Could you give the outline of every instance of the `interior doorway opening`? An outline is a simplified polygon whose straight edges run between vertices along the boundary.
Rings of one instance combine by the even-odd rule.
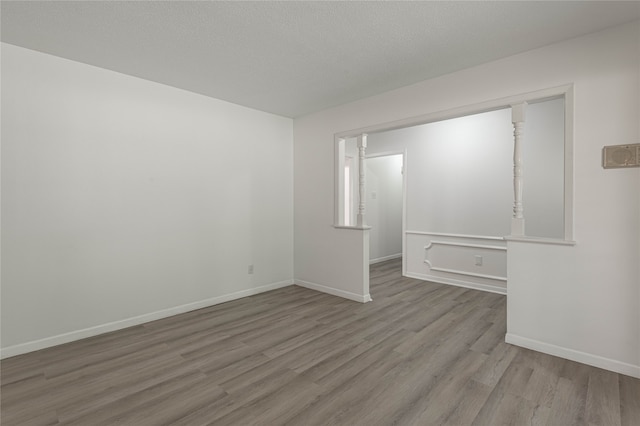
[[[372,228],[369,232],[369,264],[375,264],[389,260],[402,258],[403,254],[404,190],[404,153],[387,153],[372,155],[368,155],[365,162],[367,179],[365,189],[367,208],[367,224]]]

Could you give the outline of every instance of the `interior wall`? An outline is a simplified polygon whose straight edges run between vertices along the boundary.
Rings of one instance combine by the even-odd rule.
[[[2,43],[2,349],[5,356],[70,340],[293,283],[293,219],[292,120],[287,119],[148,81]],[[254,275],[248,275],[248,265],[254,265]]]
[[[361,239],[346,241],[341,236],[359,231],[332,229],[334,205],[334,134],[515,95],[574,83],[574,225],[575,247],[509,241],[508,277],[509,333],[538,350],[549,352],[552,346],[558,355],[640,376],[640,271],[637,260],[640,256],[640,169],[603,170],[601,166],[602,145],[630,143],[640,140],[638,121],[640,96],[640,24],[637,22],[537,49],[317,113],[294,120],[295,277],[336,290],[358,287],[350,280],[361,275]]]
[[[370,247],[369,252],[370,264],[402,256],[402,225],[403,203],[403,177],[402,173],[403,157],[401,154],[384,156],[366,159],[366,187],[367,225],[371,226],[370,235]]]
[[[367,153],[372,155],[390,149],[407,150],[407,229],[411,230],[501,237],[510,233],[510,221],[513,202],[513,131],[510,108],[499,110],[369,135]]]

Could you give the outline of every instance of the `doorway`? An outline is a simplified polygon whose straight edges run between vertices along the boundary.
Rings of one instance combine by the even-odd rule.
[[[368,225],[371,226],[369,245],[369,264],[375,264],[389,260],[402,258],[403,252],[403,227],[404,185],[403,181],[404,153],[386,153],[384,154],[375,154],[366,158],[366,196]]]

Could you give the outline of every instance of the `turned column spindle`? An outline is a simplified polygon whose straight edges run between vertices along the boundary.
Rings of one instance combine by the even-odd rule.
[[[514,190],[514,197],[513,214],[511,228],[511,234],[519,236],[525,235],[524,230],[525,223],[523,205],[523,171],[522,146],[524,134],[525,114],[527,103],[525,102],[520,104],[512,105],[512,121],[514,128],[514,155],[513,159],[514,167],[514,178],[513,182]]]
[[[365,158],[365,154],[367,143],[367,134],[363,134],[357,137],[357,143],[359,158],[359,200],[357,218],[357,226],[365,226]]]

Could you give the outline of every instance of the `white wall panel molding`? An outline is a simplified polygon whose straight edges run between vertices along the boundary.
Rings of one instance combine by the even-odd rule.
[[[408,230],[404,233],[412,235],[420,235],[437,236],[457,238],[489,240],[502,241],[504,240],[504,237],[474,235],[472,235],[445,233],[431,232],[411,230]]]
[[[293,280],[286,280],[236,292],[158,311],[126,319],[58,335],[7,347],[0,350],[0,359],[2,359],[59,345],[142,324],[180,314],[204,308],[269,291],[289,286],[294,284]]]
[[[485,238],[478,236],[424,232],[406,232],[407,246],[407,253],[404,260],[407,266],[405,276],[413,276],[421,279],[489,291],[498,292],[502,294],[506,292],[507,273],[506,262],[507,252],[506,243],[500,238],[493,237]],[[435,240],[431,234],[438,234]]]
[[[635,365],[568,348],[532,339],[519,336],[511,333],[506,333],[505,342],[511,344],[533,350],[556,356],[600,368],[638,378],[640,378],[640,365]]]
[[[432,240],[424,247],[425,253],[425,258],[424,263],[428,265],[431,270],[435,271],[462,275],[495,280],[507,282],[506,276],[500,276],[483,274],[456,269],[443,268],[435,266],[428,260],[428,251],[433,248],[434,245],[439,245],[459,247],[475,248],[489,250],[507,251],[507,247],[487,245],[463,243],[457,242]]]
[[[555,239],[534,237],[516,236],[508,236],[504,238],[507,241],[512,241],[530,243],[543,244],[552,245],[556,245],[575,246],[578,242],[571,240],[572,241],[567,240]]]
[[[490,250],[496,250],[505,251],[508,249],[503,246],[497,246],[477,244],[462,243],[458,242],[445,241],[441,241],[431,240],[427,246],[425,246],[425,250],[431,249],[433,245],[444,245],[462,247],[480,248]]]
[[[428,260],[423,261],[428,265],[432,271],[435,271],[467,276],[481,278],[507,282],[507,278],[505,277],[496,276],[480,274],[461,270],[449,269],[436,267],[432,266]]]

